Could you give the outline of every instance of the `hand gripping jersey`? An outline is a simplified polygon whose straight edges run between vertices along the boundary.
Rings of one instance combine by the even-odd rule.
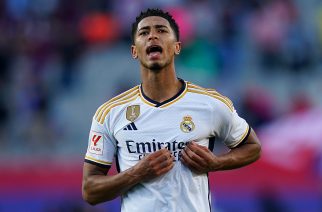
[[[113,98],[98,108],[93,118],[85,161],[100,166],[106,167],[110,166],[115,158],[120,172],[128,169],[138,163],[145,155],[156,151],[162,148],[168,148],[175,158],[175,166],[168,173],[155,179],[139,183],[122,196],[122,212],[148,212],[152,211],[169,212],[207,212],[211,211],[211,198],[207,174],[196,175],[179,160],[184,146],[190,141],[195,141],[200,145],[212,148],[214,139],[219,139],[230,148],[234,148],[248,137],[250,129],[245,120],[239,117],[234,109],[231,101],[214,90],[206,89],[182,80],[183,85],[181,91],[174,97],[162,103],[155,102],[144,95],[141,85],[135,87]]]

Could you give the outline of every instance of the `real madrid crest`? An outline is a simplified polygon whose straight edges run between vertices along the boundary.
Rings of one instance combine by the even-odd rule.
[[[127,107],[126,115],[126,119],[132,122],[133,122],[139,117],[140,113],[140,105],[132,105]]]
[[[180,124],[180,128],[183,132],[188,133],[194,130],[195,126],[195,125],[192,120],[192,117],[190,116],[185,116],[184,115],[183,120]]]

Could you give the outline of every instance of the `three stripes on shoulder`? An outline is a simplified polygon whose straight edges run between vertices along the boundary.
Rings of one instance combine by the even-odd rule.
[[[111,99],[99,107],[95,114],[95,120],[102,124],[104,123],[105,118],[111,109],[119,105],[125,104],[136,99],[139,94],[139,86],[135,86],[134,88],[130,89]]]
[[[135,122],[131,122],[131,123],[127,125],[127,126],[122,129],[124,130],[138,130],[134,123]]]

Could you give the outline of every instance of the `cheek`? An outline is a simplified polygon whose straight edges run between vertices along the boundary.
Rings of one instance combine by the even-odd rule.
[[[140,55],[144,55],[145,53],[145,52],[144,48],[140,47],[138,47],[137,50],[137,54]]]
[[[144,44],[139,40],[138,39],[135,43],[136,49],[137,54],[141,54],[146,50],[144,48]]]
[[[173,45],[171,45],[167,46],[166,54],[167,53],[169,55],[173,55],[175,53],[175,49]]]

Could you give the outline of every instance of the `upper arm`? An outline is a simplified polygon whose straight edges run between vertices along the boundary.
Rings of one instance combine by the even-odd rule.
[[[84,196],[86,190],[87,191],[91,186],[94,181],[95,178],[90,178],[93,176],[106,176],[110,168],[111,167],[102,167],[92,164],[85,162],[84,161],[83,168],[82,187],[82,192]]]
[[[83,169],[83,182],[87,180],[88,178],[89,177],[95,175],[107,175],[108,171],[109,171],[110,167],[100,167],[96,165],[91,164],[86,162],[84,162]]]
[[[246,143],[252,144],[256,144],[260,145],[260,142],[254,130],[252,128],[251,131],[246,141]]]
[[[96,165],[91,164],[86,162],[84,162],[83,168],[83,172],[84,176],[95,175],[107,175],[108,171],[109,171],[110,167],[100,167]]]
[[[251,162],[256,160],[260,157],[261,151],[261,145],[259,140],[254,130],[252,128],[250,132],[250,133],[246,140],[236,146],[237,147],[232,148],[232,151],[230,152],[234,152],[236,154],[237,152],[241,153],[245,155],[248,155],[248,159],[251,158]],[[239,151],[240,150],[242,151]]]
[[[249,134],[245,140],[235,147],[235,148],[241,146],[245,144],[254,144],[258,145],[259,149],[261,146],[260,141],[255,132],[253,129],[250,129],[250,133]]]
[[[95,202],[93,198],[90,198],[91,195],[88,194],[92,193],[90,191],[95,187],[92,185],[96,185],[94,183],[97,179],[96,175],[97,176],[106,176],[108,172],[109,168],[110,167],[100,167],[96,165],[91,164],[86,162],[84,162],[83,167],[82,190],[82,194],[83,198],[91,204]]]

